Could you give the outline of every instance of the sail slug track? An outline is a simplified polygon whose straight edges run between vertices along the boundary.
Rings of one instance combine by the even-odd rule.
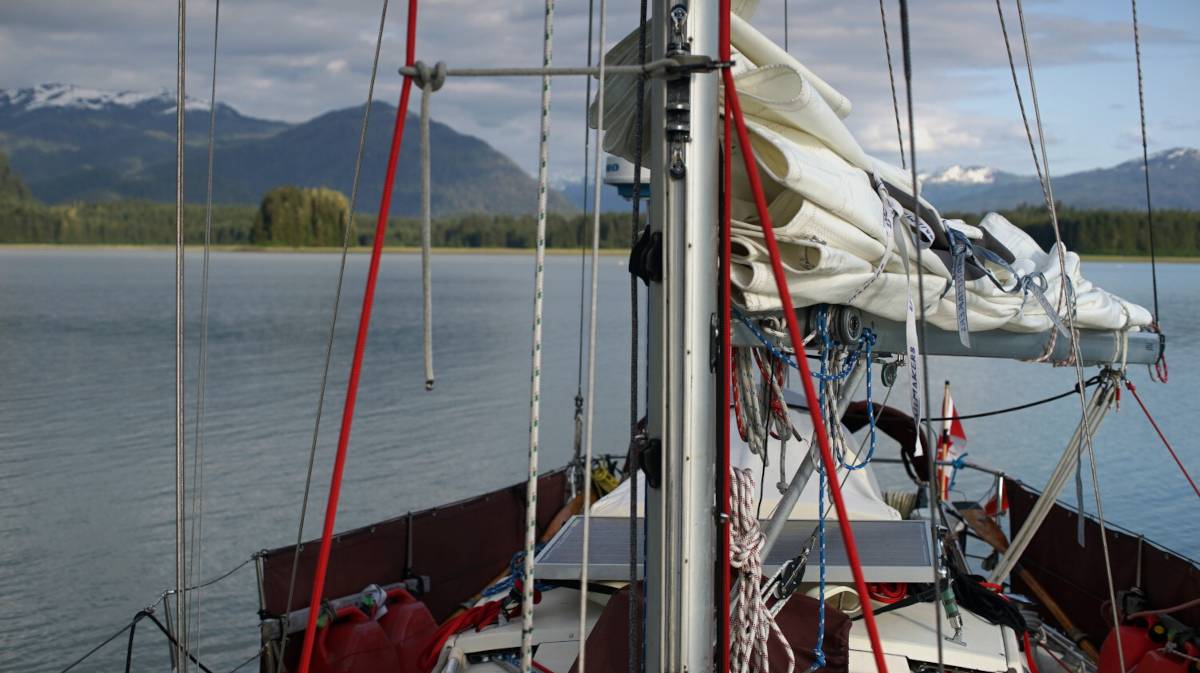
[[[790,340],[797,350],[803,349],[803,340],[774,233],[773,226],[746,125],[741,108],[732,72],[727,68],[722,70],[726,100],[726,115],[732,115],[738,139],[738,143],[750,184],[768,252],[776,285],[782,304]],[[820,414],[807,358],[797,357],[801,378],[824,468],[830,474],[837,474],[837,466],[831,451],[829,437]],[[862,596],[869,596],[852,530],[838,479],[831,479],[830,490],[838,516],[838,521],[858,594]],[[869,601],[863,601],[864,614],[878,673],[888,673],[874,613]],[[729,42],[730,0],[721,0],[720,18],[722,42],[720,46],[722,57],[731,51]]]
[[[308,673],[315,642],[316,624],[323,595],[343,472],[353,420],[359,382],[392,196],[399,155],[402,143],[405,120],[413,82],[412,76],[405,76],[396,114],[385,179],[378,215],[349,379],[327,505],[321,542],[314,574],[308,619],[299,666],[299,673]],[[417,0],[409,0],[406,33],[406,66],[415,64],[415,47],[417,8]]]

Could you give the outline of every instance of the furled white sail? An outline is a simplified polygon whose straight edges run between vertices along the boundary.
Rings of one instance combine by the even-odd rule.
[[[946,330],[957,330],[960,323],[955,291],[955,248],[950,239],[972,246],[968,265],[973,271],[964,278],[966,321],[970,332],[996,329],[1040,333],[1054,328],[1073,303],[1078,328],[1126,331],[1152,323],[1150,312],[1105,291],[1083,278],[1079,256],[1066,250],[1066,283],[1057,250],[1044,251],[1031,237],[997,213],[990,213],[976,226],[941,219],[933,205],[922,199],[923,221],[933,223],[931,246],[898,246],[895,238],[916,228],[900,203],[913,204],[908,173],[866,153],[842,121],[853,110],[849,99],[754,28],[745,18],[750,9],[731,20],[736,82],[791,291],[798,307],[816,304],[847,304],[887,319],[903,322],[910,285],[915,298],[916,280],[905,274],[905,259],[925,272],[923,304],[928,323]],[[760,225],[741,160],[735,158],[732,180],[733,246],[732,271],[736,302],[751,313],[781,309]],[[632,160],[637,150],[633,145],[635,79],[615,78],[607,83],[605,150]],[[610,64],[636,62],[636,32],[617,44],[607,55]]]

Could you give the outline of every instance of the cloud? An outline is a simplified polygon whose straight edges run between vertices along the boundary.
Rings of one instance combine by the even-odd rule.
[[[217,98],[250,115],[296,121],[364,100],[382,0],[257,0],[222,4]],[[143,0],[6,0],[0,6],[0,87],[27,86],[46,81],[71,82],[99,88],[156,90],[174,83],[176,18],[173,4]],[[1010,97],[1002,110],[986,113],[971,103],[987,96],[1010,96],[1006,59],[993,3],[927,0],[914,8],[912,29],[919,151],[928,163],[1000,161],[1012,151],[988,149],[994,139],[1011,137],[1014,116]],[[895,128],[876,3],[871,0],[791,1],[790,51],[853,99],[857,110],[846,123],[875,151],[895,153]],[[540,65],[543,5],[539,0],[479,3],[475,0],[429,0],[419,7],[418,57],[430,64],[441,60],[453,65]],[[452,81],[432,101],[433,116],[461,131],[482,137],[532,172],[536,163],[538,81],[517,79]],[[1128,24],[1096,17],[1083,6],[1075,17],[1059,3],[1025,1],[1032,46],[1039,68],[1059,68],[1130,58]],[[580,78],[561,78],[553,86],[552,171],[559,177],[583,172],[585,82]],[[558,3],[554,31],[555,64],[582,64],[587,60],[588,22],[587,3]],[[190,87],[208,88],[211,64],[213,0],[189,2],[188,58]],[[395,69],[402,63],[405,3],[395,2],[389,8],[376,91],[377,99],[396,101],[401,83]],[[1171,45],[1195,49],[1196,39],[1174,27],[1144,25],[1144,46]],[[607,41],[614,44],[636,24],[636,3],[610,6]],[[782,0],[763,0],[755,21],[770,36],[782,42]],[[887,3],[897,79],[901,73],[896,5]],[[1005,0],[1011,35],[1017,41],[1016,12]],[[904,104],[903,82],[898,80],[900,105]]]

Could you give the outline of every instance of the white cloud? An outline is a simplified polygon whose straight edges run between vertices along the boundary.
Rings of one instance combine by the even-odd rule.
[[[251,3],[223,3],[218,98],[250,115],[300,121],[331,109],[359,104],[365,96],[382,0],[257,0]],[[174,82],[175,5],[147,0],[6,0],[0,4],[0,87],[21,87],[48,81],[72,82],[90,87],[155,91]],[[1007,91],[1007,65],[992,2],[927,0],[914,7],[912,19],[919,152],[926,152],[922,164],[1001,162],[1020,151],[991,149],[996,133],[1009,138],[1015,111],[1011,104],[985,115],[970,101]],[[857,108],[847,124],[876,152],[895,151],[894,128],[876,3],[872,0],[791,0],[791,51],[850,97]],[[538,65],[543,13],[541,0],[480,3],[474,0],[428,0],[419,7],[418,56],[428,63],[444,60],[451,65]],[[536,161],[537,83],[529,80],[453,81],[434,97],[434,117],[461,131],[480,136],[532,171]],[[1128,25],[1090,16],[1063,16],[1061,3],[1027,3],[1027,18],[1039,67],[1064,66],[1130,57]],[[582,166],[584,82],[577,77],[554,82],[552,168],[557,175],[581,173]],[[582,64],[587,58],[587,3],[558,3],[554,35],[556,64]],[[391,3],[375,93],[382,100],[396,101],[400,82],[396,69],[402,61],[406,3]],[[189,82],[202,88],[207,83],[212,35],[212,0],[189,2]],[[629,31],[636,22],[636,4],[628,2],[610,7],[608,38],[610,45]],[[1144,48],[1154,44],[1196,44],[1194,39],[1178,29],[1144,25]],[[763,0],[755,23],[781,41],[782,0]],[[893,53],[900,78],[899,29],[894,3],[888,3]],[[1010,30],[1015,31],[1015,13],[1008,2]],[[898,81],[901,106],[904,102],[903,82]]]

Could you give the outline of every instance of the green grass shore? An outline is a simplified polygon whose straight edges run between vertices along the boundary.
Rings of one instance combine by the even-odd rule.
[[[123,251],[148,250],[158,251],[173,250],[175,246],[146,244],[23,244],[6,243],[0,245],[0,250],[68,250]],[[216,252],[248,252],[280,254],[307,253],[338,253],[342,248],[334,247],[302,247],[235,245],[213,245],[212,250]],[[433,247],[433,254],[488,255],[528,255],[533,253],[533,248],[475,247]],[[1150,257],[1143,255],[1115,255],[1085,254],[1081,256],[1084,261],[1101,262],[1150,263]],[[1200,264],[1200,256],[1159,256],[1156,262],[1175,264]],[[418,254],[421,248],[407,246],[389,246],[384,248],[386,254]],[[580,248],[546,248],[546,255],[579,255]],[[601,248],[600,254],[606,256],[626,255],[629,251],[619,248]],[[351,254],[365,254],[371,251],[370,247],[356,246],[349,249]],[[199,245],[188,245],[188,250],[195,251],[200,249]]]

